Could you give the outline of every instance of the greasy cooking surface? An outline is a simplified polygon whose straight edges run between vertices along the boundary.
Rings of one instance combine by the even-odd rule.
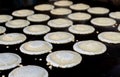
[[[108,48],[107,52],[101,55],[93,56],[88,56],[82,55],[83,59],[81,63],[81,64],[78,65],[72,68],[63,69],[57,68],[53,68],[51,71],[46,64],[46,58],[47,54],[42,55],[34,56],[27,55],[20,52],[19,47],[21,44],[18,45],[10,46],[0,46],[0,52],[9,52],[16,53],[21,56],[22,60],[22,65],[38,65],[42,67],[46,68],[49,73],[49,77],[81,77],[88,77],[86,76],[94,77],[108,77],[112,76],[115,77],[119,77],[120,72],[120,45],[110,45],[106,44]],[[69,43],[71,44],[59,45],[53,45],[54,47],[53,51],[59,50],[63,50],[67,49],[72,50],[74,49],[72,47],[74,43]],[[97,34],[96,32],[91,35],[79,36],[76,35],[76,41],[79,40],[79,41],[87,39],[93,39],[98,40],[97,38]],[[27,40],[25,41],[34,40],[43,40],[43,36],[45,35],[39,36],[33,36],[27,35]],[[10,14],[16,9],[8,9],[4,10],[4,9],[0,11],[0,13],[5,14]],[[22,30],[23,29],[13,29],[7,28],[7,32],[6,33],[14,32],[18,32],[23,33]],[[102,6],[106,5],[106,4],[91,2],[93,3],[86,3],[88,4],[91,6]],[[12,69],[4,71],[2,71],[0,72],[0,76],[5,75],[7,77],[9,73]],[[115,11],[117,8],[112,9],[114,8],[111,6],[104,6],[110,9],[111,11]],[[22,7],[25,8],[32,9],[33,11],[33,6],[29,6],[31,7]],[[50,31],[58,31],[55,29],[50,28],[53,29]],[[66,29],[62,29],[62,31],[67,31]],[[46,22],[42,24],[44,24],[44,25],[48,25],[47,24]],[[86,23],[91,25],[89,21]],[[0,25],[4,26],[6,24],[0,24]],[[35,11],[35,13],[38,13],[38,11]],[[15,20],[18,17],[14,17]],[[115,28],[115,31],[117,31],[117,28]],[[36,23],[32,23],[30,24],[34,24]],[[38,59],[42,59],[42,61],[40,60]],[[78,1],[74,2],[75,3]],[[85,3],[87,2],[83,2]],[[93,17],[95,17],[94,15]],[[25,17],[24,19],[26,19]],[[38,22],[37,24],[39,24]],[[52,18],[52,15],[51,16]]]

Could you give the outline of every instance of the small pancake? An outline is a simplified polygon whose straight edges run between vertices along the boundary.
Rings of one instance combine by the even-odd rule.
[[[55,7],[56,6],[63,7],[67,7],[73,4],[73,2],[72,1],[68,1],[60,0],[62,1],[58,1],[54,2]]]
[[[117,23],[116,22],[114,19],[113,19],[106,17],[96,17],[98,18],[93,18],[91,21],[91,23],[97,26],[107,27],[112,26]]]
[[[100,7],[91,7],[93,8],[89,8],[87,11],[92,14],[99,14],[97,15],[103,14],[101,15],[109,13],[110,10],[108,8]]]
[[[49,33],[44,36],[44,40],[55,44],[63,44],[68,43],[74,41],[75,38],[73,34],[66,32],[59,31],[57,32],[53,32]]]
[[[5,45],[12,45],[21,43],[25,41],[26,40],[26,36],[24,34],[18,33],[10,33],[6,34],[0,35],[0,44]]]
[[[25,27],[23,30],[23,31],[25,34],[34,35],[42,35],[47,33],[51,30],[50,29],[48,26],[44,25],[32,25]]]
[[[28,66],[19,67],[10,72],[8,77],[48,77],[48,71],[42,67],[33,65],[26,65]]]
[[[98,35],[98,39],[102,41],[107,43],[120,44],[120,33],[119,32],[115,32],[109,31],[111,32],[103,32]]]
[[[90,6],[86,4],[82,3],[78,3],[76,4],[70,6],[70,7],[72,10],[81,11],[88,10],[86,9],[90,8]]]
[[[69,9],[65,8],[57,8],[50,11],[50,13],[54,15],[67,15],[73,12]]]
[[[0,53],[0,70],[5,70],[13,68],[17,66],[21,63],[21,57],[19,55],[12,53]]]
[[[49,11],[55,8],[54,7],[54,6],[50,4],[38,4],[40,5],[36,5],[34,8],[35,10],[40,11]]]
[[[75,34],[90,34],[94,32],[95,30],[95,28],[89,25],[83,24],[78,24],[74,25],[70,27],[69,26],[69,31]]]
[[[98,41],[90,40],[86,40],[84,41],[80,41],[74,44],[73,49],[81,54],[88,55],[98,55],[104,53],[107,49],[107,47],[102,43]]]
[[[120,19],[120,11],[115,11],[117,12],[111,12],[109,15],[110,17],[116,19]]]
[[[0,26],[0,34],[4,33],[6,30],[6,28],[2,26]]]
[[[91,15],[87,13],[77,12],[75,13],[69,14],[68,17],[69,19],[77,21],[82,21],[89,20],[91,17]]]
[[[70,26],[74,23],[72,21],[64,18],[58,18],[56,19],[50,20],[48,23],[48,24],[50,27],[59,28],[65,28]]]
[[[118,27],[118,31],[120,31],[120,24]]]
[[[51,64],[49,65],[55,66],[53,67],[67,68],[73,67],[81,63],[82,59],[82,56],[79,54],[73,51],[69,50],[59,50],[61,51],[56,51],[49,54],[46,59],[47,62]]]
[[[6,27],[13,28],[22,28],[27,26],[31,23],[29,21],[22,19],[17,19],[13,20],[6,22],[5,26],[6,24]]]
[[[49,43],[44,41],[38,40],[34,40],[36,41],[30,41],[25,43],[20,46],[20,51],[26,54],[33,55],[38,55],[46,53],[51,52],[51,51],[53,47],[51,46],[53,45]]]
[[[50,19],[50,16],[45,14],[36,14],[32,15],[27,17],[27,18],[29,21],[36,22],[42,22],[46,21]]]
[[[34,12],[33,10],[25,9],[20,9],[22,10],[17,10],[12,12],[12,15],[18,17],[26,17],[35,13]]]
[[[0,23],[3,23],[9,21],[13,19],[13,17],[9,15],[0,15]]]

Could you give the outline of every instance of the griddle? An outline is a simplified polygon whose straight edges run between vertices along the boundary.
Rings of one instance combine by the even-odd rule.
[[[47,63],[45,59],[48,54],[38,55],[35,56],[31,55],[24,54],[20,52],[19,48],[22,43],[21,44],[9,46],[0,45],[0,53],[4,52],[8,52],[15,53],[21,56],[22,60],[21,66],[22,65],[37,65],[42,67],[46,69],[49,73],[49,77],[89,77],[120,77],[120,45],[114,45],[105,43],[108,49],[107,50],[104,54],[94,56],[90,56],[82,55],[83,59],[81,63],[78,65],[74,67],[70,68],[63,69],[61,68],[56,68],[54,67],[51,69],[50,70],[46,64]],[[36,12],[33,8],[35,5],[45,3],[49,3],[53,4],[54,1],[36,1],[36,3],[34,3],[28,6],[19,6],[13,5],[10,7],[9,5],[5,7],[4,8],[4,3],[3,6],[0,10],[0,14],[11,14],[14,10],[25,9],[30,9],[35,11],[36,14],[37,13],[42,13],[37,11]],[[110,11],[116,11],[120,10],[119,7],[114,6],[110,4],[102,3],[95,1],[89,1],[85,0],[83,1],[75,0],[74,3],[78,3],[79,2],[89,4],[91,7],[96,6],[106,7],[110,9]],[[52,51],[61,50],[73,50],[73,47],[72,47],[75,42],[71,43],[59,45],[54,44],[53,47],[54,47]],[[97,35],[98,35],[96,32],[91,35],[79,35],[81,36],[75,35],[76,42],[78,39],[79,41],[84,40],[89,40],[93,39],[94,40],[98,40]],[[27,40],[25,42],[32,40],[43,40],[44,35],[38,36],[33,36],[24,34],[27,36]],[[14,32],[23,33],[22,29],[11,29],[6,27],[7,29],[6,33],[10,33]],[[4,76],[8,77],[8,75],[14,68],[13,69],[2,71],[0,71],[0,77],[2,77],[2,75],[6,75]],[[47,23],[46,22],[42,23],[32,23],[31,21],[31,24],[42,24],[47,25]],[[58,31],[57,29],[50,28],[52,29],[51,32]],[[66,29],[59,29],[62,31],[69,31]],[[90,21],[89,21],[85,24],[89,24],[91,25]],[[5,26],[5,24],[4,23],[0,24],[0,25]],[[117,26],[116,28],[112,31],[117,31]],[[17,17],[14,17],[14,19],[17,19]],[[53,16],[49,14],[52,18]],[[41,59],[42,59],[42,61],[38,60]],[[108,16],[109,15],[105,16],[108,17]],[[96,31],[98,31],[97,28]],[[95,17],[97,16],[92,16]],[[27,18],[22,18],[25,19]],[[76,24],[78,23],[73,23]],[[99,31],[101,31],[100,29]]]

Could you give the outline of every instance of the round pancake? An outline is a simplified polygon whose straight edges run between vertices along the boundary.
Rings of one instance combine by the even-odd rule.
[[[23,30],[23,31],[25,34],[34,35],[40,35],[48,33],[50,30],[50,28],[48,26],[44,25],[32,25],[25,27]]]
[[[27,19],[28,20],[32,22],[42,22],[46,21],[50,19],[50,16],[45,14],[35,14],[28,16]]]
[[[95,28],[89,25],[83,24],[78,24],[70,26],[68,30],[73,33],[76,34],[90,34],[94,32],[95,30]]]
[[[29,21],[22,19],[17,19],[13,20],[6,22],[5,26],[6,24],[6,27],[13,28],[22,28],[27,26],[31,23]]]
[[[63,44],[68,43],[74,41],[75,38],[73,34],[66,32],[59,31],[57,32],[53,32],[49,33],[44,36],[44,40],[55,44]]]
[[[2,23],[12,20],[14,18],[12,16],[3,14],[4,15],[0,15],[0,23]]]
[[[89,8],[87,11],[92,14],[100,14],[98,15],[102,14],[106,14],[109,13],[110,10],[108,8],[100,7],[91,7],[93,8]]]
[[[74,50],[81,54],[88,55],[98,55],[104,53],[107,49],[107,47],[102,43],[98,41],[92,40],[87,40],[83,41],[80,41],[74,44],[73,47]]]
[[[91,23],[97,26],[107,27],[108,26],[112,26],[117,23],[116,22],[114,19],[113,19],[106,17],[96,17],[98,18],[93,18],[91,21]]]
[[[82,56],[79,54],[73,51],[69,50],[59,50],[61,51],[56,51],[49,54],[48,55],[46,59],[47,62],[51,65],[55,67],[66,68],[74,67],[75,66],[81,63],[82,59]]]
[[[82,21],[89,20],[91,17],[91,15],[87,13],[77,12],[75,13],[69,14],[68,17],[69,19],[77,21]]]
[[[118,31],[120,31],[120,24],[118,27]]]
[[[67,15],[73,12],[69,9],[65,8],[57,8],[50,11],[50,13],[54,15]]]
[[[48,21],[48,25],[51,27],[58,28],[65,28],[70,26],[74,23],[72,21],[64,18],[58,18],[56,19],[55,19]]]
[[[109,15],[110,17],[116,19],[120,19],[120,11],[115,11],[117,12],[111,12]]]
[[[80,11],[88,10],[86,9],[90,8],[90,6],[86,4],[82,3],[76,3],[78,4],[74,4],[69,7],[73,10]]]
[[[51,52],[51,51],[53,47],[51,46],[53,45],[49,43],[44,41],[38,40],[34,40],[36,41],[30,41],[25,43],[20,46],[20,51],[26,54],[33,55],[38,55],[46,53]]]
[[[0,26],[0,34],[4,33],[6,30],[6,28],[2,26]]]
[[[33,10],[25,9],[21,9],[19,10],[13,11],[12,14],[13,16],[20,17],[26,17],[35,13],[34,12]]]
[[[34,8],[35,10],[40,11],[49,11],[55,8],[54,7],[54,6],[50,4],[38,4],[40,5],[36,5]]]
[[[103,32],[98,35],[98,39],[101,41],[108,43],[119,44],[120,42],[120,33],[118,32],[108,31],[110,32]]]
[[[5,70],[13,68],[17,66],[21,63],[21,57],[19,55],[12,53],[0,53],[0,70]]]
[[[67,7],[73,4],[73,2],[72,1],[68,1],[60,0],[62,1],[58,1],[54,2],[55,7],[56,6],[63,7]]]
[[[48,71],[42,67],[34,65],[26,65],[28,66],[19,67],[10,72],[8,77],[48,77]]]
[[[18,44],[23,42],[27,39],[25,35],[20,33],[10,33],[6,34],[0,35],[0,44],[5,45],[11,45]]]

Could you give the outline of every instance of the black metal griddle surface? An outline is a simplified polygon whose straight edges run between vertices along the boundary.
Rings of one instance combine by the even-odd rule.
[[[18,45],[8,46],[8,49],[7,46],[0,45],[0,53],[4,52],[8,52],[15,53],[21,56],[22,60],[22,65],[37,65],[42,67],[46,69],[49,73],[49,77],[89,77],[120,77],[120,45],[114,45],[106,44],[108,49],[105,54],[93,56],[88,56],[82,55],[83,59],[81,63],[78,65],[72,68],[63,69],[59,68],[52,67],[54,68],[51,71],[46,64],[46,56],[49,54],[46,54],[34,56],[27,55],[20,52],[19,47],[21,44]],[[26,7],[22,7],[16,8],[12,6],[9,8],[1,8],[0,13],[3,14],[11,14],[13,10],[22,9],[27,8],[25,9],[30,9],[34,10],[33,8],[36,4],[40,4],[41,2],[39,2],[35,4],[31,6]],[[120,10],[120,9],[112,6],[105,3],[100,3],[92,1],[86,2],[88,1],[84,1],[82,2],[88,4],[92,7],[93,6],[103,6],[108,8],[112,11],[115,11]],[[62,45],[53,45],[54,48],[53,51],[66,49],[67,50],[73,50],[73,48],[72,47],[75,42],[73,43]],[[90,40],[88,39],[98,40],[97,37],[97,33],[94,33],[93,36],[84,36],[78,37],[75,39],[80,41],[82,40]],[[27,40],[24,42],[31,40],[43,40],[43,36],[31,36],[25,35],[27,36]],[[14,68],[13,69],[2,71],[0,71],[0,77],[3,75],[6,75],[4,76],[8,77],[8,75]],[[22,29],[15,30],[7,28],[7,32],[6,33],[16,32],[23,33],[22,30]],[[62,29],[62,31],[67,31],[66,29]],[[0,24],[0,25],[5,26],[4,22],[3,24]],[[78,3],[78,1],[74,1],[74,3]],[[88,24],[92,25],[90,23],[90,22],[85,23]],[[48,23],[44,22],[46,23],[42,23],[46,25]],[[54,29],[53,29],[52,31],[58,31]],[[42,2],[44,3],[49,3],[47,2]],[[35,13],[38,13],[36,10]],[[41,59],[42,59],[42,61],[38,60]],[[34,24],[36,23],[32,23],[30,24]],[[37,23],[37,24],[41,24],[41,23]],[[117,31],[117,27],[116,30],[114,31]],[[51,15],[50,15],[51,17],[53,16]],[[15,16],[14,19],[16,19]],[[98,31],[97,28],[96,31]],[[52,3],[51,1],[50,3]]]

